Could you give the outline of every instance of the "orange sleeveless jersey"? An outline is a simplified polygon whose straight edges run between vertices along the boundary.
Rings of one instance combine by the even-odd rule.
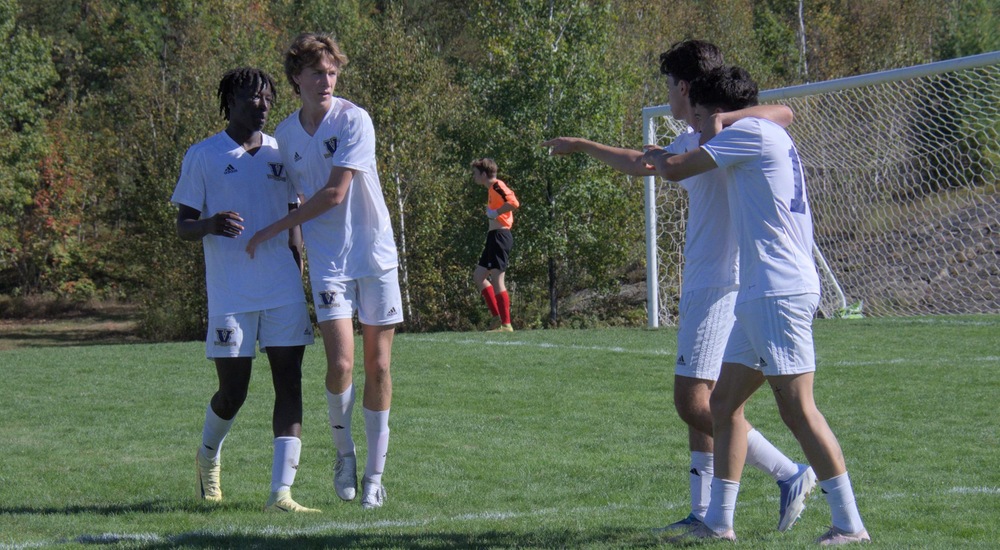
[[[493,209],[499,209],[504,203],[509,203],[515,207],[521,206],[516,196],[503,181],[497,179],[489,186],[488,195],[488,208]],[[504,229],[511,229],[514,219],[513,212],[507,212],[497,217],[496,220]]]

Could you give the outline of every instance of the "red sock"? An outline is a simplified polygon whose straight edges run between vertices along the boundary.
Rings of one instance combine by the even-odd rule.
[[[504,324],[511,324],[510,307],[510,299],[507,290],[495,295],[497,305],[499,310],[499,314],[501,318],[501,322]]]
[[[500,316],[497,300],[493,292],[492,286],[488,286],[482,290],[481,293],[484,299],[489,310],[494,317]]]

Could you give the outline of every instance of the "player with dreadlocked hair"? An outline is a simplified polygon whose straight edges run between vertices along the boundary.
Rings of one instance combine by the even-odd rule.
[[[220,103],[220,112],[226,120],[230,120],[230,112],[229,101],[236,91],[241,88],[246,88],[256,91],[268,90],[271,96],[271,102],[277,101],[277,89],[271,75],[259,69],[248,67],[242,67],[227,71],[221,79],[217,93]]]
[[[289,492],[297,471],[301,447],[300,433],[302,420],[301,365],[305,346],[314,342],[302,284],[301,231],[297,226],[289,230],[287,244],[278,238],[260,247],[255,261],[242,252],[249,237],[297,207],[297,194],[288,179],[274,138],[262,132],[277,92],[272,77],[257,68],[240,68],[226,72],[219,85],[220,112],[228,122],[226,129],[192,146],[185,155],[172,202],[178,205],[177,232],[183,240],[202,241],[205,257],[208,300],[208,330],[205,355],[215,363],[219,385],[206,410],[201,444],[196,459],[199,498],[209,501],[222,501],[220,448],[247,396],[257,341],[269,359],[275,395],[272,423],[274,439],[270,497],[263,509],[272,512],[316,512],[293,501]]]

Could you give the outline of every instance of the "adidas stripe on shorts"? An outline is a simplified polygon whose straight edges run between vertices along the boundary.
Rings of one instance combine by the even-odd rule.
[[[705,380],[718,380],[724,353],[735,319],[734,308],[737,292],[737,286],[719,288],[702,288],[684,292],[681,298],[679,316],[680,321],[677,338],[678,349],[675,375]]]

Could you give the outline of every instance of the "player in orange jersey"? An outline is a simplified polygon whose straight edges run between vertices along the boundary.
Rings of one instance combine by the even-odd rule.
[[[512,227],[514,219],[513,213],[520,205],[515,193],[502,181],[497,178],[498,166],[491,158],[479,158],[471,163],[473,180],[488,190],[488,199],[486,215],[489,220],[489,230],[487,234],[485,246],[473,274],[473,278],[494,318],[494,328],[490,331],[501,332],[513,332],[510,313],[510,299],[505,283],[505,273],[513,243]]]

